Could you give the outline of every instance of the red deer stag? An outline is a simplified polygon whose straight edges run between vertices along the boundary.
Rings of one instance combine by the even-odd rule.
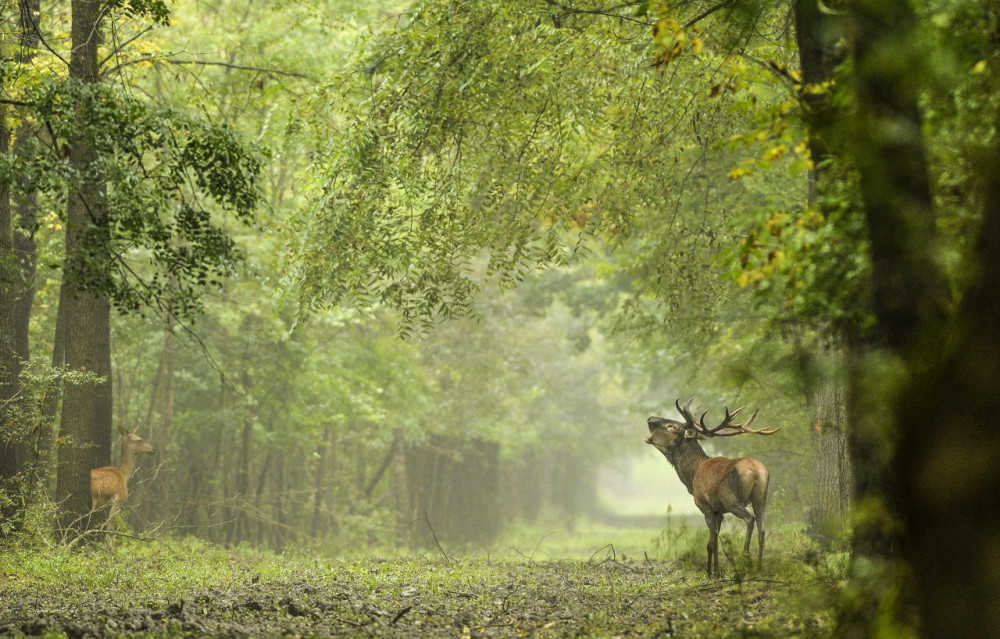
[[[677,400],[674,404],[685,419],[684,423],[660,417],[649,417],[647,421],[650,434],[644,441],[658,449],[675,468],[680,478],[704,515],[710,534],[708,546],[708,577],[713,577],[713,558],[715,578],[721,577],[718,552],[718,538],[724,513],[732,513],[747,523],[747,531],[744,552],[748,554],[755,521],[757,526],[759,548],[758,567],[762,566],[765,537],[764,519],[770,474],[764,464],[755,459],[747,457],[735,459],[707,456],[697,440],[713,437],[732,436],[747,433],[766,435],[774,434],[778,429],[753,429],[749,428],[757,414],[757,410],[744,424],[733,424],[732,420],[742,411],[742,407],[730,413],[727,407],[725,419],[719,426],[709,429],[703,423],[706,412],[696,421],[690,410],[693,397],[682,408]],[[753,515],[745,508],[748,503],[752,505]]]
[[[105,539],[109,549],[113,550],[113,540],[108,529],[112,524],[112,520],[119,511],[122,503],[128,497],[128,481],[135,467],[138,454],[155,454],[157,450],[138,435],[119,426],[122,437],[121,459],[118,467],[103,467],[91,469],[92,510],[97,511],[107,509],[108,513],[102,527],[105,532]]]

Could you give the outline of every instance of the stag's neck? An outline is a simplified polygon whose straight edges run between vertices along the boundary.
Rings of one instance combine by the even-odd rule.
[[[125,479],[128,480],[135,468],[137,455],[136,450],[133,446],[128,445],[128,441],[122,443],[121,456],[121,460],[118,467]]]
[[[708,457],[697,440],[691,439],[683,442],[678,446],[668,451],[665,455],[677,472],[680,479],[687,489],[689,494],[693,494],[693,481],[697,467]]]

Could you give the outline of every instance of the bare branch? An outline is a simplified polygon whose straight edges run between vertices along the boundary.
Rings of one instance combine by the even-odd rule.
[[[170,64],[179,65],[218,66],[237,70],[255,72],[278,76],[292,77],[315,81],[313,77],[304,73],[279,69],[208,60],[179,60],[164,56],[146,56],[135,59],[124,61],[104,72],[105,76],[110,75],[127,66],[147,62],[165,62]]]
[[[719,4],[704,11],[700,14],[684,23],[683,27],[686,29],[696,24],[716,12],[733,4],[735,0],[725,0]]]

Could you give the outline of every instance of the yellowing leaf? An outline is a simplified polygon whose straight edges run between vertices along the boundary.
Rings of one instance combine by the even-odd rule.
[[[986,60],[981,60],[975,64],[972,69],[970,73],[977,74],[982,73],[986,71],[987,65]]]
[[[736,167],[728,172],[728,176],[730,180],[736,180],[748,175],[752,175],[752,170],[746,167]]]
[[[696,55],[700,55],[703,50],[703,42],[701,38],[695,36],[691,42],[692,52]]]
[[[781,143],[780,145],[767,149],[764,154],[763,157],[764,160],[775,160],[781,158],[787,151],[787,146]]]

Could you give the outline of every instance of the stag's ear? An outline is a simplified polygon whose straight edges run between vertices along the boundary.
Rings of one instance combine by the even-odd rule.
[[[129,431],[124,427],[120,424],[119,424],[117,428],[120,434],[124,435],[128,434]]]
[[[684,437],[687,439],[699,439],[699,433],[690,429],[684,429]]]

